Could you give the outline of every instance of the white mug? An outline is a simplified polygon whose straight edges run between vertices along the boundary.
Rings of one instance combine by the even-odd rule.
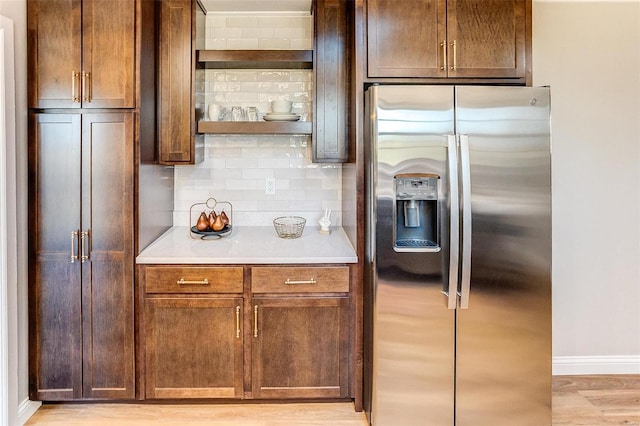
[[[219,121],[221,113],[221,106],[218,104],[211,103],[213,104],[209,104],[208,109],[208,116],[210,121]]]

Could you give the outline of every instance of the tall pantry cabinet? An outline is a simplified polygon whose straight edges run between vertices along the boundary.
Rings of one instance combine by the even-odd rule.
[[[135,237],[135,149],[138,115],[136,107],[136,48],[141,0],[28,0],[29,122],[29,203],[30,397],[37,400],[134,399],[134,321],[133,317]]]

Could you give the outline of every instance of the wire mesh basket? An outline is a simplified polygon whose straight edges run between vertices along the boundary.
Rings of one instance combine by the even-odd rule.
[[[304,227],[306,223],[306,219],[302,217],[298,216],[287,216],[285,217],[279,217],[273,220],[274,227],[277,233],[280,238],[288,239],[292,239],[299,238],[302,234]]]

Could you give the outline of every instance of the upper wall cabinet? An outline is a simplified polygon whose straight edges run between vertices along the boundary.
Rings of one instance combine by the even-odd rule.
[[[36,108],[126,108],[135,107],[135,34],[136,0],[28,0],[28,35],[30,39],[29,64],[29,107]]]
[[[350,72],[349,66],[350,62],[348,12],[349,3],[342,0],[315,0],[314,5],[314,21],[315,35],[314,58],[314,71],[315,93],[314,106],[313,161],[318,162],[343,162],[348,160],[348,127]]]
[[[158,102],[159,114],[158,118],[159,150],[160,164],[193,164],[202,160],[203,152],[203,144],[196,146],[195,123],[193,104],[194,91],[192,87],[194,79],[195,48],[194,43],[195,37],[196,12],[203,13],[195,0],[165,0],[159,3],[159,41]]]
[[[526,75],[527,43],[531,42],[527,34],[530,29],[530,0],[367,0],[367,51],[368,77],[417,78],[483,78],[524,79]]]

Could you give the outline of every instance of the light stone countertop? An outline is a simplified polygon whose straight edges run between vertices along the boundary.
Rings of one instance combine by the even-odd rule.
[[[314,263],[357,263],[356,252],[342,228],[332,228],[329,235],[319,233],[317,227],[305,227],[302,236],[296,239],[283,239],[278,237],[273,227],[235,227],[231,234],[219,239],[209,240],[192,239],[189,234],[189,227],[174,226],[167,231],[142,251],[136,260],[136,264],[291,264]]]

